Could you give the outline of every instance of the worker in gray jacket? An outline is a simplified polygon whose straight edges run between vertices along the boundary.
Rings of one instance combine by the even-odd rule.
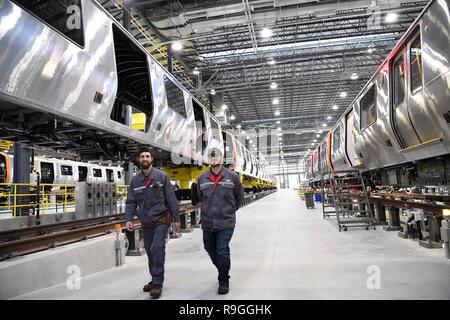
[[[229,272],[231,264],[229,243],[233,234],[236,221],[236,210],[241,206],[244,196],[244,192],[240,178],[235,172],[231,171],[223,166],[223,153],[221,149],[217,147],[209,148],[208,154],[208,158],[210,165],[210,169],[199,176],[197,183],[197,191],[201,205],[201,216],[204,246],[218,272],[219,287],[218,294],[226,294],[229,290]]]
[[[133,218],[136,214],[141,222],[145,248],[148,258],[148,266],[152,280],[143,287],[144,292],[150,292],[151,298],[159,298],[162,292],[164,277],[165,249],[167,233],[172,222],[172,228],[177,234],[180,229],[180,216],[178,204],[173,187],[167,174],[152,167],[153,158],[149,150],[144,147],[139,150],[138,157],[139,164],[142,171],[132,178],[128,192],[126,203],[125,215],[126,219],[126,227],[129,232],[133,230]]]

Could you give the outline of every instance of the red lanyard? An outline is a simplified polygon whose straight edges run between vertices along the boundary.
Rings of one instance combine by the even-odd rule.
[[[146,183],[145,188],[148,188],[151,183],[152,179],[151,179],[147,177],[147,179]]]
[[[209,176],[210,180],[214,182],[214,185],[212,191],[213,193],[215,189],[216,188],[218,183],[222,178],[222,177],[223,176],[219,175],[215,178],[213,174],[212,174]]]

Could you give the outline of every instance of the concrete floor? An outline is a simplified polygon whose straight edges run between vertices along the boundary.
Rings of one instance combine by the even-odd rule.
[[[338,232],[335,226],[323,220],[320,207],[308,210],[293,190],[281,190],[238,211],[237,225],[231,244],[232,265],[230,294],[223,296],[217,295],[216,272],[202,246],[200,229],[169,242],[167,247],[166,278],[162,299],[382,299],[450,299],[450,260],[445,259],[443,249],[424,249],[415,241],[399,238],[396,232],[386,232],[379,228],[367,231],[362,228],[351,228],[346,232]],[[15,298],[18,299],[149,299],[148,293],[142,293],[142,286],[149,280],[146,256],[128,257],[126,265],[81,278],[81,289],[69,290],[64,283]]]

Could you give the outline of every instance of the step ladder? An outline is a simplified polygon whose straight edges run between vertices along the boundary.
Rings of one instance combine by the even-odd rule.
[[[321,181],[322,193],[323,218],[335,217],[337,225],[339,231],[347,231],[347,227],[364,227],[367,231],[371,225],[376,230],[374,216],[369,202],[368,195],[361,172],[358,170],[347,170],[343,171],[334,171],[323,176]]]

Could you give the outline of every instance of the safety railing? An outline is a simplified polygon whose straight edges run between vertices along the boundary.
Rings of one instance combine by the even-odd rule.
[[[63,212],[63,213],[75,211],[76,194],[75,191],[75,184],[48,184],[12,183],[0,183],[0,215],[10,215],[15,219],[19,214],[19,210],[24,210],[21,208],[27,208],[29,214],[37,214],[35,213],[45,214]],[[119,212],[123,213],[125,202],[128,192],[128,185],[116,185],[116,192],[118,199]]]

